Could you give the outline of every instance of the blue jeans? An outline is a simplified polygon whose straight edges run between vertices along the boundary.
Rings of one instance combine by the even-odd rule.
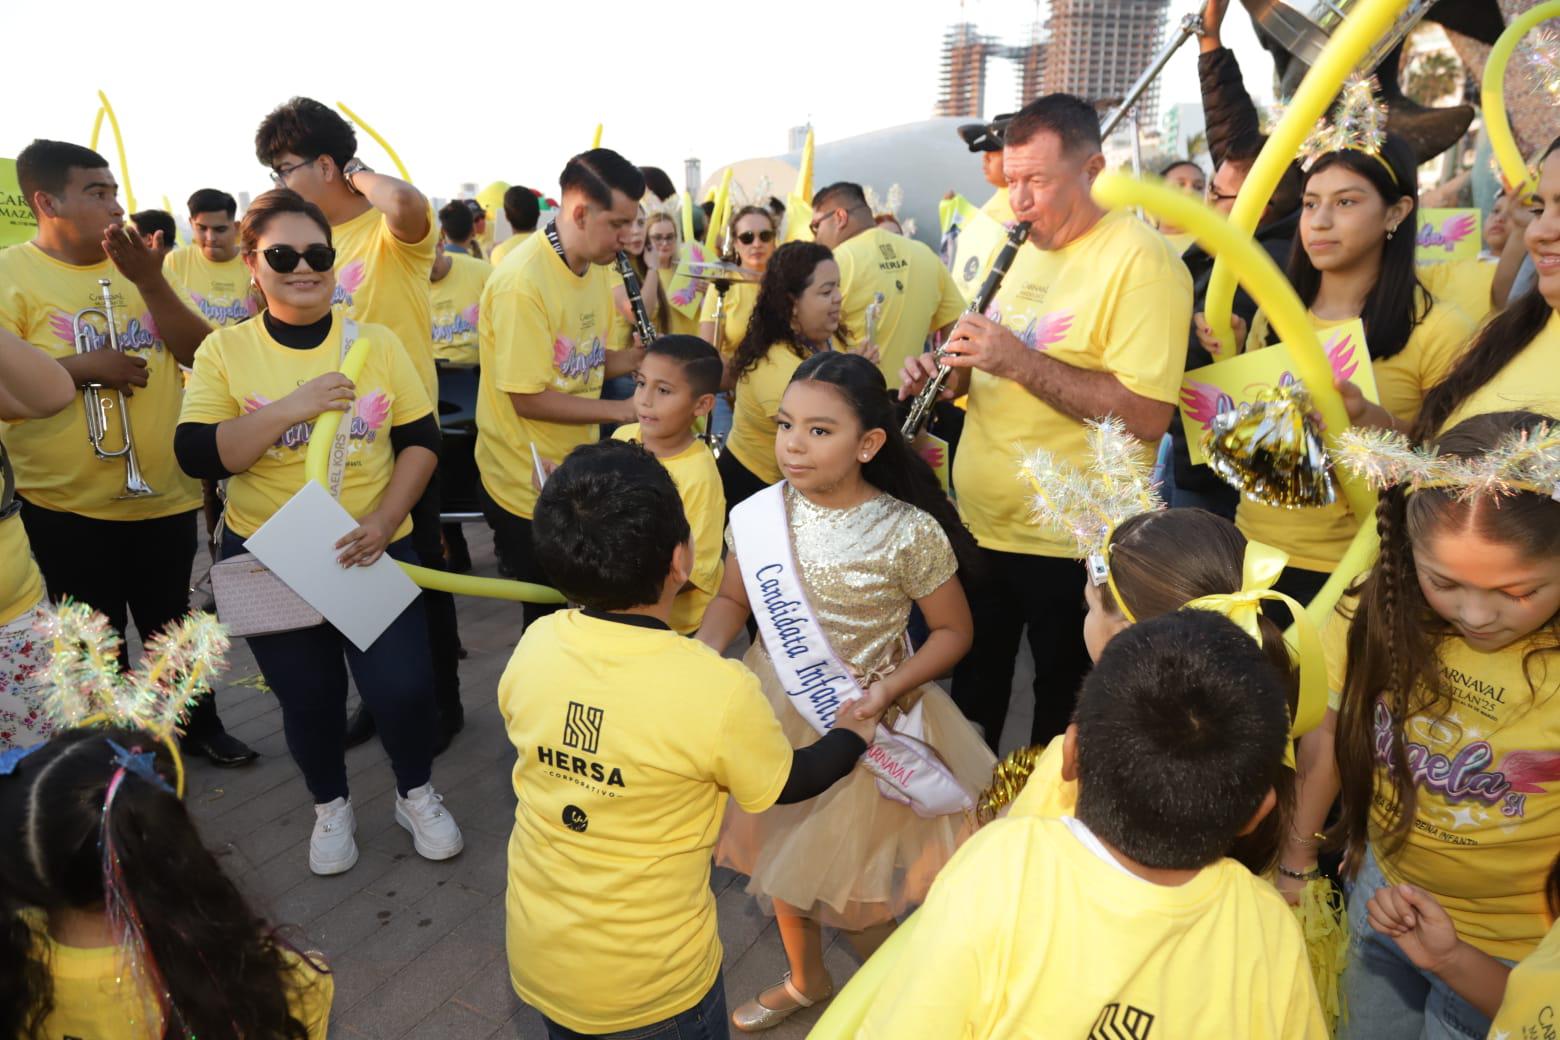
[[[581,1034],[543,1017],[550,1040],[729,1040],[723,974],[718,974],[713,986],[699,1002],[687,1010],[662,1021],[633,1029],[605,1034]]]
[[[730,395],[724,392],[716,393],[714,406],[710,419],[710,428],[714,436],[724,439],[729,433],[733,422],[733,407]]]
[[[1342,989],[1346,1003],[1346,1018],[1337,1025],[1336,1040],[1484,1040],[1491,1022],[1436,977],[1414,966],[1391,939],[1375,931],[1368,923],[1366,903],[1378,888],[1388,885],[1371,850],[1357,878],[1349,887],[1349,953],[1342,979]]]
[[[377,727],[401,795],[429,782],[437,717],[433,670],[422,596],[418,596],[364,652],[327,622],[308,628],[246,639],[263,677],[281,705],[286,743],[317,805],[349,795],[345,757],[346,709],[348,669]],[[385,554],[410,564],[419,562],[410,536],[390,543]],[[223,533],[223,558],[243,552],[243,539],[230,531]]]

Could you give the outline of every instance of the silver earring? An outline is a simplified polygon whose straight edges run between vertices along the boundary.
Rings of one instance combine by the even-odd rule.
[[[1395,226],[1388,229],[1386,237],[1389,242],[1394,236],[1396,230]]]

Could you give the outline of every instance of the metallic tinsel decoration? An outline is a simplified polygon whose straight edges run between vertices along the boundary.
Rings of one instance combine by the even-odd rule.
[[[983,825],[995,819],[1001,811],[1010,805],[1023,789],[1046,746],[1041,744],[1016,749],[995,765],[991,784],[977,799],[975,811],[977,823]]]
[[[1379,157],[1387,131],[1387,108],[1377,95],[1377,84],[1374,78],[1354,76],[1347,81],[1330,115],[1320,120],[1302,145],[1303,168],[1307,169],[1324,154],[1351,149]]]
[[[1288,383],[1261,391],[1255,401],[1240,404],[1236,410],[1217,415],[1204,435],[1203,448],[1215,473],[1254,502],[1286,508],[1301,508],[1331,505],[1337,497],[1330,464],[1310,398],[1299,383]]]
[[[1447,457],[1414,445],[1398,433],[1375,429],[1350,429],[1339,438],[1338,464],[1362,476],[1378,489],[1402,485],[1413,491],[1429,488],[1446,489],[1462,500],[1484,495],[1508,496],[1525,491],[1560,498],[1560,424],[1541,423],[1531,430],[1517,431],[1505,436],[1494,449],[1474,458]]]

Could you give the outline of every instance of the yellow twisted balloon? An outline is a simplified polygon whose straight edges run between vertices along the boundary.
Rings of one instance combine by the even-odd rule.
[[[1241,281],[1291,352],[1296,376],[1303,382],[1325,423],[1324,436],[1330,451],[1335,453],[1338,436],[1351,425],[1340,395],[1334,385],[1334,374],[1304,308],[1287,279],[1268,255],[1253,239],[1201,202],[1159,184],[1147,183],[1117,172],[1105,172],[1096,180],[1092,194],[1102,204],[1116,209],[1137,206],[1194,234],[1200,245],[1241,273]],[[1343,493],[1361,528],[1321,592],[1307,605],[1307,612],[1318,625],[1324,623],[1344,589],[1374,561],[1377,545],[1374,520],[1375,495],[1366,482],[1354,474],[1338,473]]]
[[[409,564],[397,561],[413,582],[424,589],[538,604],[563,604],[567,601],[557,590],[531,583],[458,574]],[[324,487],[329,487],[328,466],[330,448],[344,413],[331,409],[319,417],[312,432],[306,457],[306,479],[314,480]],[[368,356],[369,342],[367,337],[360,337],[349,351],[341,367],[342,374],[355,383],[360,377]]]
[[[730,196],[730,187],[734,174],[734,168],[728,166],[723,175],[715,197],[705,243],[707,251],[714,253],[719,249],[721,228],[728,215]]]
[[[1533,176],[1517,144],[1506,110],[1504,94],[1505,73],[1509,61],[1521,37],[1540,22],[1560,16],[1560,0],[1549,0],[1526,11],[1512,22],[1496,41],[1487,59],[1481,90],[1481,105],[1487,134],[1507,185],[1521,196],[1534,189]]]
[[[117,118],[105,93],[99,89],[100,108],[95,120],[89,146],[96,151],[103,119],[106,115],[113,130],[126,199],[129,212],[135,212],[138,208],[132,186],[130,173],[127,162],[125,148]]]
[[[1303,143],[1344,82],[1408,6],[1410,0],[1364,0],[1347,17],[1330,38],[1314,66],[1308,72],[1243,183],[1228,220],[1244,236],[1252,235],[1272,194]],[[1220,342],[1222,357],[1231,355],[1235,348],[1230,320],[1236,281],[1234,256],[1216,255],[1205,299],[1205,317]]]
[[[594,149],[601,147],[601,142],[604,128],[603,124],[598,122],[595,128],[591,148]]]
[[[409,173],[396,152],[380,134],[343,102],[337,101],[337,107],[385,151],[395,166],[401,179],[410,183],[411,179]]]

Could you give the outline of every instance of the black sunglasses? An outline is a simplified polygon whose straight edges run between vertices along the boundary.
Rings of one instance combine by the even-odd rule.
[[[738,241],[744,245],[752,245],[757,240],[766,243],[772,242],[775,236],[774,230],[762,230],[757,232],[751,231],[745,231],[740,233],[736,236]]]
[[[261,251],[268,265],[278,273],[292,273],[297,267],[301,258],[312,271],[321,273],[329,271],[333,268],[336,255],[334,248],[321,244],[313,244],[300,251],[291,246],[283,245],[272,246]]]

